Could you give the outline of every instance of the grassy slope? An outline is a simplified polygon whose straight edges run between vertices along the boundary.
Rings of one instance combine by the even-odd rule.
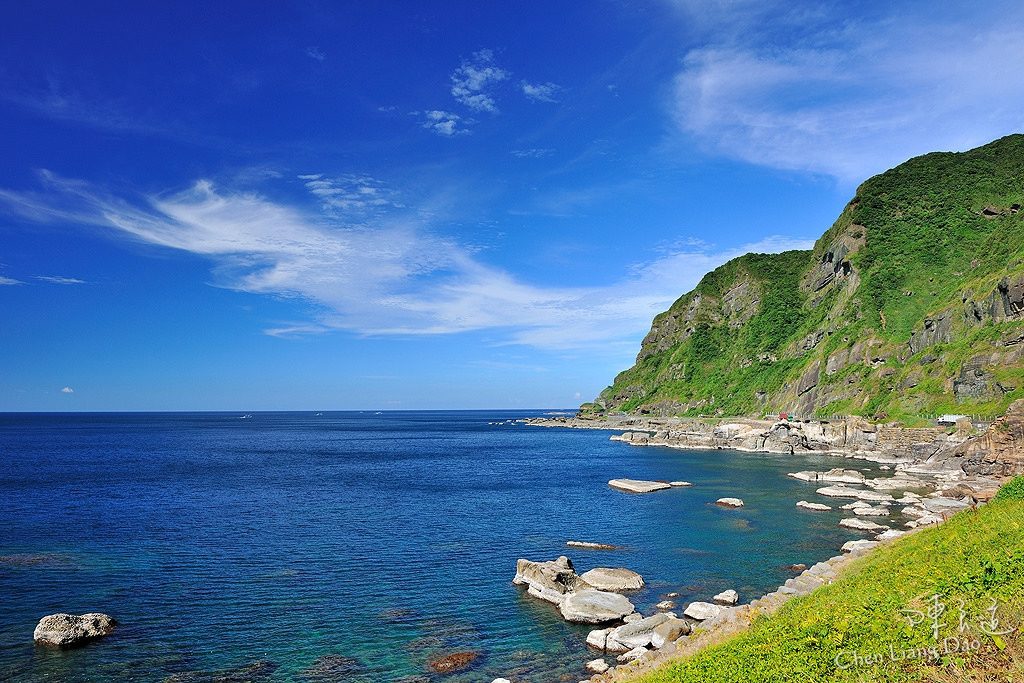
[[[1020,681],[1024,674],[1024,476],[1005,486],[999,498],[975,511],[964,511],[940,527],[927,529],[884,546],[852,565],[836,582],[784,605],[776,614],[757,619],[749,631],[639,679],[643,683],[721,682],[848,681]],[[958,634],[959,600],[965,601],[972,633],[981,648],[966,655],[950,653],[936,662],[888,660],[839,670],[834,661],[839,654],[843,663],[850,661],[849,653],[872,654],[936,646],[927,623],[912,628],[901,614],[901,609],[927,610],[926,599],[939,593],[949,610],[941,617],[940,640]],[[997,614],[1004,626],[1018,626],[1015,633],[1001,637],[985,636],[976,626],[993,597],[1003,602]]]
[[[869,337],[887,346],[888,361],[882,366],[855,365],[832,377],[822,376],[822,385],[838,388],[838,396],[819,404],[819,414],[883,415],[911,421],[918,415],[951,411],[998,415],[1015,398],[1024,397],[1024,367],[997,369],[997,378],[1016,388],[1016,394],[956,404],[949,382],[968,358],[996,349],[995,341],[1020,321],[967,328],[962,316],[964,292],[981,301],[1004,275],[1024,272],[1024,211],[988,220],[979,214],[986,205],[1005,207],[1024,202],[1024,136],[1015,134],[966,153],[935,153],[916,158],[865,182],[849,206],[811,252],[791,252],[775,255],[746,255],[708,274],[694,291],[678,299],[669,312],[685,310],[698,292],[715,307],[722,293],[741,278],[752,279],[763,291],[760,312],[740,329],[702,321],[691,336],[623,371],[601,397],[611,410],[633,412],[645,406],[671,402],[692,406],[685,414],[741,415],[786,408],[785,391],[814,361]],[[866,245],[852,258],[860,283],[854,292],[833,291],[817,304],[799,282],[834,240],[852,225],[865,225]],[[951,309],[957,322],[954,340],[907,359],[899,359],[913,330],[921,328],[924,318]],[[816,331],[827,333],[823,342],[811,351],[802,348],[801,339]],[[939,355],[940,363],[921,364],[924,353]],[[905,380],[913,374],[919,381],[908,389]],[[758,391],[768,395],[766,402],[757,398]]]

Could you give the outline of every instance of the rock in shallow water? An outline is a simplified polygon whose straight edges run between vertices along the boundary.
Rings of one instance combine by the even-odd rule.
[[[744,507],[744,501],[738,498],[725,497],[718,499],[715,503],[716,505],[724,507],[733,508]]]
[[[328,654],[317,658],[311,666],[302,672],[301,680],[313,683],[331,683],[360,672],[363,668],[361,662],[354,658],[336,654]]]
[[[100,613],[89,613],[81,615],[74,615],[63,613],[44,616],[38,623],[34,631],[33,637],[35,642],[42,645],[65,648],[81,646],[91,640],[111,634],[118,623],[108,615]]]
[[[627,479],[613,479],[608,482],[609,486],[614,489],[626,492],[635,493],[647,493],[672,488],[669,483],[661,482]]]
[[[590,589],[586,589],[566,595],[560,606],[560,610],[564,619],[576,623],[588,623],[595,624],[619,620],[635,611],[634,605],[625,597],[619,594]]]
[[[718,594],[713,597],[713,601],[718,604],[731,606],[737,604],[738,600],[738,594],[735,590],[729,589]]]
[[[829,506],[824,504],[805,501],[801,500],[795,505],[800,508],[817,511],[827,511],[833,509]]]
[[[606,661],[602,658],[597,658],[586,663],[585,668],[592,673],[600,674],[606,672],[610,667]]]
[[[581,579],[591,586],[599,590],[615,592],[638,590],[643,587],[644,583],[640,574],[625,568],[594,568],[580,575]]]
[[[474,661],[480,657],[479,653],[471,651],[465,651],[461,652],[457,652],[433,658],[428,661],[428,665],[431,670],[436,673],[449,673],[463,670],[471,666]]]
[[[554,561],[536,562],[524,559],[517,560],[516,574],[513,580],[514,585],[526,585],[530,595],[555,604],[561,604],[567,594],[587,586],[577,574],[571,561],[563,555]]]
[[[848,518],[840,521],[839,524],[842,527],[859,530],[870,531],[881,531],[888,530],[889,527],[877,524],[868,520],[856,518]]]

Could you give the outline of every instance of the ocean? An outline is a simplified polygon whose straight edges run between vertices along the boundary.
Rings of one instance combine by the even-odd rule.
[[[842,511],[810,512],[794,508],[798,499],[819,500],[812,485],[786,477],[786,472],[842,466],[875,472],[873,464],[814,455],[778,455],[640,447],[609,441],[609,432],[524,426],[510,421],[544,411],[324,412],[274,413],[0,414],[0,679],[7,681],[428,681],[577,681],[586,677],[583,663],[597,656],[583,644],[589,627],[565,623],[553,606],[527,596],[511,583],[517,557],[544,560],[567,554],[580,572],[593,567],[627,567],[643,574],[647,586],[630,598],[645,615],[668,593],[677,591],[679,607],[733,587],[745,603],[792,577],[786,565],[822,561],[859,534],[837,527]],[[115,634],[79,649],[59,651],[33,646],[33,626],[47,613],[105,611],[121,622]],[[694,485],[639,496],[613,491],[606,482],[619,477],[691,481]],[[470,670],[444,676],[429,672],[428,659],[458,650],[480,653]],[[618,545],[618,551],[596,551],[565,547],[570,538]],[[747,506],[733,511],[711,504],[723,496],[741,497]]]

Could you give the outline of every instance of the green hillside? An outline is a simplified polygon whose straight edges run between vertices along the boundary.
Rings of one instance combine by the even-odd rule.
[[[1015,398],[1024,397],[1024,183],[1024,135],[1013,135],[964,153],[934,153],[918,157],[866,181],[812,251],[744,255],[707,274],[697,286],[656,318],[633,367],[621,373],[594,403],[583,405],[584,413],[626,412],[672,415],[750,415],[786,411],[802,416],[852,414],[913,422],[927,415],[950,412],[996,416]]]

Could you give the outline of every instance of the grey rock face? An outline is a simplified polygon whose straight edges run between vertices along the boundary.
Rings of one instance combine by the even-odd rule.
[[[564,556],[560,556],[556,561],[536,562],[524,559],[517,560],[516,574],[513,580],[514,585],[526,585],[530,595],[555,604],[561,604],[567,594],[577,590],[590,587],[575,572],[572,562]]]
[[[36,626],[33,636],[36,643],[49,646],[67,648],[83,645],[88,641],[111,634],[117,624],[116,620],[108,615],[100,613],[89,613],[81,615],[74,615],[63,613],[59,613],[43,617]]]
[[[635,611],[634,605],[625,597],[619,594],[589,589],[568,594],[562,602],[560,608],[563,618],[570,622],[596,624],[619,620]]]
[[[588,584],[599,590],[615,592],[638,590],[644,586],[642,575],[628,569],[622,568],[597,568],[587,571],[579,577]]]
[[[916,354],[925,348],[940,343],[946,343],[952,340],[952,314],[947,311],[935,318],[929,318],[925,319],[923,328],[914,332],[909,342],[910,355]]]

